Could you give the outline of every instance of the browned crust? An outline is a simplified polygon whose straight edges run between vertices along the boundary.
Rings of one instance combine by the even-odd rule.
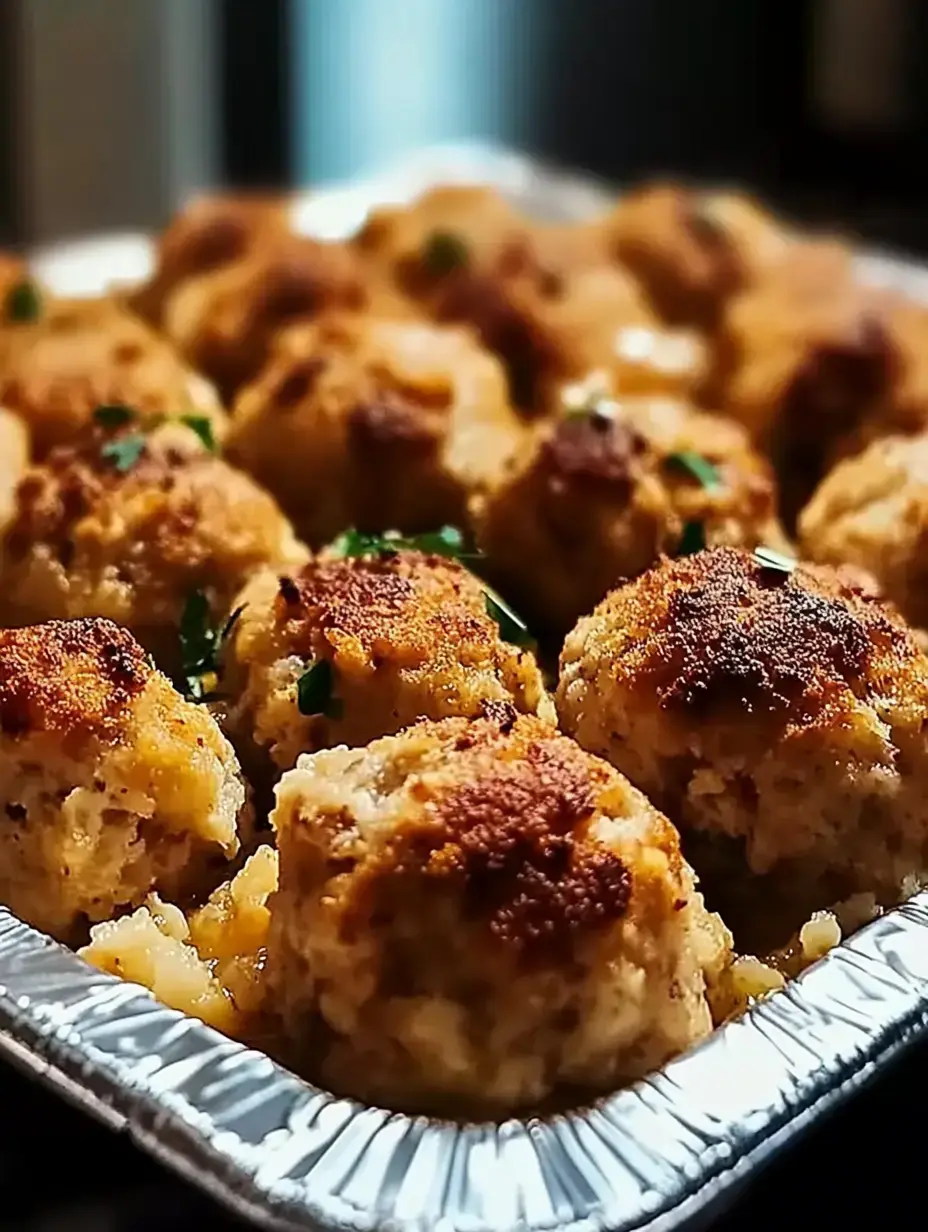
[[[626,420],[617,416],[594,411],[588,414],[573,414],[558,421],[542,444],[539,460],[542,471],[555,480],[577,483],[592,481],[619,487],[628,486],[636,473],[636,459],[647,450],[647,441]]]
[[[76,731],[88,732],[103,740],[116,741],[133,699],[138,696],[154,673],[142,649],[126,630],[105,619],[82,619],[0,631],[0,730],[9,737],[23,737],[40,733],[68,736]]]
[[[281,578],[277,599],[276,620],[287,625],[288,640],[298,653],[317,654],[345,636],[355,638],[377,662],[408,657],[416,662],[425,655],[437,662],[445,661],[462,644],[488,646],[499,639],[495,623],[486,615],[483,594],[478,581],[455,562],[408,551],[386,559],[316,559],[294,578]]]
[[[601,799],[620,779],[614,771],[533,715],[500,722],[495,718],[418,725],[415,733],[432,736],[444,746],[454,768],[454,781],[412,792],[425,805],[383,843],[367,849],[362,865],[336,884],[344,891],[338,903],[347,921],[378,914],[381,904],[425,881],[441,892],[442,886],[460,896],[466,919],[484,924],[499,943],[523,961],[561,958],[577,939],[608,927],[626,915],[632,898],[633,874],[620,855],[590,833]]]
[[[616,675],[652,692],[661,707],[697,718],[747,713],[755,719],[771,718],[780,723],[812,724],[885,686],[888,680],[910,676],[925,664],[898,616],[839,571],[803,565],[791,573],[765,567],[752,555],[727,547],[672,561],[666,560],[606,601],[601,609],[619,630],[624,649],[616,664]]]

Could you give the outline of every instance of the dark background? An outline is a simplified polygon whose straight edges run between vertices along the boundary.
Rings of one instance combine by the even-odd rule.
[[[925,143],[928,133],[928,7],[923,0],[867,0],[901,25],[904,50],[896,77],[898,96],[892,115],[842,120],[816,102],[816,5],[810,0],[535,0],[446,1],[473,9],[474,21],[493,21],[483,56],[480,30],[468,32],[469,62],[457,79],[472,82],[473,97],[457,99],[445,137],[492,137],[620,182],[659,172],[746,183],[800,218],[850,225],[872,240],[928,251]],[[218,47],[219,175],[228,184],[285,186],[365,168],[363,146],[348,139],[365,119],[358,81],[335,63],[320,92],[305,70],[326,20],[356,0],[295,0],[300,12],[287,0],[211,0]],[[23,1232],[201,1232],[238,1226],[206,1201],[135,1151],[127,1141],[100,1129],[17,1075],[0,1067],[0,1226]],[[716,1228],[778,1229],[799,1218],[829,1226],[860,1226],[862,1209],[878,1212],[882,1227],[921,1211],[922,1135],[918,1124],[928,1051],[923,1048],[775,1163]],[[0,6],[0,237],[15,241],[29,231],[17,190],[18,163],[13,10],[5,1]],[[499,41],[505,34],[512,88],[486,75],[500,72]],[[327,100],[323,118],[302,114],[317,94]],[[481,90],[498,100],[489,120]],[[379,0],[399,11],[402,0]]]

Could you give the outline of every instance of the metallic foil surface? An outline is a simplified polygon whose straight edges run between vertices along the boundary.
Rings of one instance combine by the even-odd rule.
[[[273,1061],[158,1003],[147,991],[103,974],[0,908],[0,1052],[258,1225],[273,1229],[388,1229],[392,1232],[619,1232],[689,1228],[717,1209],[775,1150],[869,1078],[922,1033],[928,1021],[928,892],[882,917],[825,956],[812,969],[649,1079],[574,1113],[547,1118],[464,1125],[399,1115],[336,1098],[295,1077]],[[432,183],[451,180],[494,183],[528,211],[564,219],[589,217],[609,204],[607,190],[503,151],[456,147],[432,152],[368,182],[293,198],[299,229],[333,237],[352,232],[373,203],[404,200]],[[35,270],[60,294],[85,295],[145,277],[153,254],[148,237],[123,235],[49,249],[35,255]],[[869,254],[860,258],[863,277],[928,297],[928,273],[895,258]]]

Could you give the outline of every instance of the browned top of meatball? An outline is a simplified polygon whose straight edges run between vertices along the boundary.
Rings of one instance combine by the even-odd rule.
[[[601,481],[612,486],[627,483],[635,472],[635,459],[648,450],[647,438],[637,431],[631,421],[616,414],[599,413],[594,407],[587,413],[571,414],[557,421],[541,445],[539,461],[542,470],[555,477],[570,479],[579,483]]]
[[[745,712],[783,724],[814,725],[878,691],[897,692],[901,681],[925,674],[926,664],[899,616],[864,589],[854,574],[802,564],[791,571],[761,563],[763,558],[734,549],[720,548],[660,564],[635,582],[610,596],[599,610],[621,625],[623,652],[614,665],[617,676],[653,691],[662,707],[697,718]]]
[[[293,578],[281,578],[276,604],[276,619],[288,627],[288,640],[296,653],[318,654],[321,640],[339,649],[353,639],[376,662],[394,661],[401,666],[429,661],[438,664],[478,646],[486,647],[499,640],[498,628],[486,611],[485,595],[479,582],[455,561],[406,551],[384,558],[340,559],[322,555]]]
[[[104,619],[85,619],[68,622],[55,622],[18,629],[0,630],[0,729],[8,736],[25,736],[41,732],[67,736],[78,729],[110,742],[117,740],[131,702],[143,689],[154,672],[140,646],[126,630]]]
[[[445,770],[406,782],[411,805],[391,826],[386,841],[364,845],[362,866],[342,881],[349,900],[338,903],[348,916],[376,913],[383,895],[396,895],[426,883],[459,895],[466,919],[484,923],[498,940],[521,958],[546,957],[578,938],[621,919],[629,909],[634,874],[620,854],[595,832],[597,818],[616,815],[615,785],[628,787],[617,773],[533,715],[514,719],[450,720],[409,729],[418,742],[433,741],[444,749]]]
[[[239,260],[260,240],[288,231],[286,204],[278,198],[256,194],[228,194],[197,199],[176,214],[159,238],[156,270],[151,279],[134,297],[134,306],[145,316],[154,321],[159,321],[165,297],[183,281]]]

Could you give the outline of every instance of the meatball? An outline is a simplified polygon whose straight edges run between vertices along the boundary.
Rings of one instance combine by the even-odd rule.
[[[809,560],[835,565],[847,562],[870,572],[885,593],[914,625],[928,627],[928,433],[911,436],[892,436],[876,440],[862,454],[839,463],[826,477],[798,519],[801,551]]]
[[[822,908],[855,892],[872,892],[885,902],[895,901],[924,875],[928,820],[924,802],[928,788],[928,661],[897,614],[870,594],[855,573],[719,548],[660,565],[611,595],[568,636],[562,655],[557,700],[561,725],[587,749],[604,756],[647,793],[683,831],[736,841],[752,874],[777,873],[796,884],[817,886]]]
[[[536,629],[561,636],[620,580],[640,574],[662,554],[677,554],[710,544],[783,546],[783,536],[776,519],[776,491],[770,467],[752,448],[744,430],[724,418],[692,409],[687,403],[665,398],[631,398],[617,402],[594,399],[541,426],[527,445],[513,455],[499,481],[473,499],[471,513],[477,542],[487,559],[490,576]]]
[[[229,640],[226,674],[234,701],[232,723],[241,741],[267,750],[278,768],[291,768],[300,753],[338,744],[357,746],[413,723],[420,717],[477,716],[489,704],[511,703],[517,710],[553,718],[553,709],[533,654],[504,640],[493,614],[497,610],[479,581],[455,561],[410,550],[344,558],[337,546],[289,577],[268,570],[248,584],[235,603],[243,609]]]
[[[711,1030],[705,983],[725,966],[729,939],[720,919],[706,912],[672,827],[629,782],[535,717],[426,722],[357,750],[339,749],[304,757],[280,782],[273,819],[280,853],[280,890],[272,901],[267,970],[269,990],[295,1054],[322,1060],[322,1080],[365,1100],[443,1113],[495,1115],[541,1102],[563,1085],[601,1091],[646,1073]]]
[[[269,918],[268,899],[277,888],[277,851],[262,845],[230,880],[219,887],[204,905],[186,917],[180,909],[152,894],[133,914],[96,925],[90,930],[90,943],[78,952],[86,961],[104,971],[148,988],[163,1002],[236,1037],[252,1039],[260,1032],[264,993],[264,969]]]
[[[748,198],[725,194],[709,194],[677,185],[651,183],[622,198],[607,225],[615,255],[640,282],[660,317],[672,324],[712,329],[727,299],[781,259],[788,241],[780,225]]]
[[[264,244],[244,260],[186,281],[165,304],[164,321],[166,334],[197,369],[214,381],[225,399],[230,401],[241,386],[255,377],[266,361],[278,333],[291,323],[314,318],[329,309],[359,310],[367,302],[359,267],[349,250],[342,245],[293,236]]]
[[[28,470],[15,493],[15,508],[2,543],[0,617],[8,624],[28,624],[52,618],[104,616],[128,627],[170,674],[181,668],[178,629],[190,594],[201,590],[216,613],[224,617],[239,589],[257,568],[272,563],[301,563],[308,555],[271,497],[249,478],[212,453],[191,427],[170,421],[146,436],[137,422],[110,429],[100,426],[76,445],[60,446]],[[118,418],[125,408],[109,408]]]
[[[229,454],[275,494],[307,540],[320,545],[351,524],[371,532],[396,528],[412,534],[447,523],[462,525],[469,493],[491,476],[524,428],[508,402],[504,375],[497,362],[461,330],[364,317],[342,317],[291,330],[282,340],[266,369],[235,401]]]
[[[423,310],[438,321],[467,323],[475,329],[483,344],[503,361],[509,379],[511,400],[525,412],[546,412],[556,403],[560,384],[581,378],[592,367],[621,367],[623,361],[617,336],[625,329],[654,325],[635,282],[610,260],[606,233],[596,225],[541,225],[524,220],[495,191],[479,188],[444,187],[432,190],[408,207],[375,213],[354,243],[376,271],[386,271],[403,293],[422,304]]]
[[[715,370],[709,381],[709,395],[745,425],[757,443],[771,454],[780,470],[790,516],[798,512],[829,461],[873,436],[926,422],[928,399],[918,396],[918,385],[927,386],[915,373],[922,334],[911,337],[916,323],[886,292],[859,283],[846,250],[839,245],[797,244],[790,259],[729,305],[720,329]]]
[[[70,443],[85,431],[98,405],[131,405],[145,420],[189,412],[209,419],[216,437],[224,435],[225,417],[211,386],[182,363],[171,347],[139,320],[110,299],[51,302],[38,320],[18,327],[7,340],[0,376],[0,404],[19,415],[30,429],[34,455],[42,459],[53,446]]]
[[[289,213],[285,199],[258,195],[225,194],[198,198],[179,211],[158,239],[155,270],[147,283],[136,292],[132,299],[133,308],[154,324],[160,325],[165,303],[184,282],[241,260],[264,243],[289,232]]]
[[[88,619],[0,631],[0,900],[26,921],[62,940],[75,940],[87,922],[106,920],[119,910],[139,905],[152,890],[180,900],[198,892],[216,864],[234,856],[240,846],[236,825],[246,799],[234,752],[206,710],[183,700],[126,631],[106,620]]]

